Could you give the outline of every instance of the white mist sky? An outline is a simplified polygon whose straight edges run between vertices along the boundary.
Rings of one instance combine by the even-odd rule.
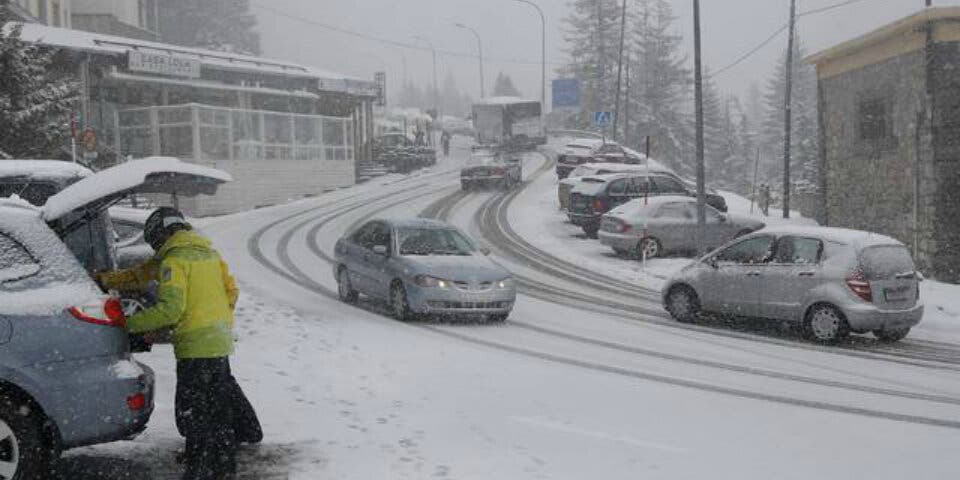
[[[438,49],[475,54],[477,41],[470,33],[453,25],[460,21],[478,30],[483,42],[488,93],[499,70],[509,74],[526,97],[540,98],[540,19],[533,7],[511,0],[251,0],[253,11],[258,17],[265,56],[303,63],[353,76],[372,79],[374,71],[387,70],[388,95],[395,95],[404,76],[421,85],[432,83],[432,65],[430,52],[395,47],[309,25],[308,20],[402,42],[415,43],[417,34],[431,40]],[[744,54],[788,21],[789,0],[701,0],[704,65],[715,71]],[[924,0],[866,0],[800,19],[799,34],[809,54],[856,36],[924,8]],[[787,43],[786,32],[740,65],[716,79],[724,92],[742,94],[752,81],[763,85]],[[547,102],[555,63],[565,61],[564,19],[571,10],[566,0],[536,0],[547,17]],[[451,71],[459,87],[475,97],[479,96],[478,63],[476,59],[438,55],[439,83]],[[693,56],[692,0],[671,0],[678,18],[675,27],[684,37],[691,67]],[[843,0],[798,0],[799,12],[839,3]],[[934,0],[934,6],[960,6],[960,0]],[[257,7],[258,4],[295,17],[287,18]],[[534,62],[529,64],[508,63],[501,59],[519,59]]]

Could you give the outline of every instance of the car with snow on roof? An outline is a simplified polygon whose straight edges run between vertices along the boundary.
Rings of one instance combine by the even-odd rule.
[[[603,215],[598,236],[601,243],[611,247],[618,255],[651,258],[658,257],[669,252],[697,252],[697,201],[687,196],[672,196],[668,195],[636,199],[618,207]],[[706,204],[705,209],[705,240],[708,247],[716,247],[738,237],[751,233],[764,227],[764,223],[745,216],[723,213]]]
[[[703,313],[762,318],[799,324],[806,337],[818,342],[833,343],[841,340],[850,333],[873,333],[882,343],[902,340],[923,317],[924,307],[920,300],[919,283],[922,279],[906,246],[893,238],[869,232],[817,226],[801,227],[784,226],[764,229],[742,237],[698,259],[673,276],[663,287],[663,301],[668,312],[679,322],[694,322]]]
[[[461,186],[463,190],[468,190],[481,187],[494,187],[503,190],[508,190],[522,183],[522,162],[517,154],[507,153],[496,148],[477,146],[472,149],[470,157],[460,171]]]
[[[516,299],[516,284],[512,275],[488,257],[488,252],[477,247],[475,241],[455,227],[440,221],[424,219],[403,220],[372,220],[339,239],[335,248],[334,276],[338,284],[339,299],[347,303],[356,303],[360,294],[388,302],[393,316],[402,321],[412,320],[424,315],[485,317],[490,322],[504,322],[513,309]]]
[[[0,476],[7,478],[43,478],[47,465],[64,449],[128,438],[142,432],[153,410],[154,374],[150,368],[130,358],[130,339],[122,326],[135,305],[124,302],[112,292],[104,293],[65,241],[71,234],[104,217],[103,211],[128,195],[143,193],[174,193],[185,196],[214,193],[220,183],[230,180],[230,176],[218,170],[187,164],[171,158],[155,158],[129,162],[77,180],[48,198],[41,207],[14,196],[0,200],[0,345],[0,469]],[[107,237],[89,243],[96,248],[109,249]]]

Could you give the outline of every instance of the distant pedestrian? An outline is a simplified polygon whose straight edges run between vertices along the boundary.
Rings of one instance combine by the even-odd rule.
[[[451,137],[448,131],[444,130],[441,136],[441,142],[444,156],[446,157],[449,156]]]
[[[764,216],[769,216],[769,208],[771,200],[771,196],[770,185],[763,183],[765,184],[761,184],[760,189],[759,195],[760,195],[759,201],[759,205],[762,212]]]

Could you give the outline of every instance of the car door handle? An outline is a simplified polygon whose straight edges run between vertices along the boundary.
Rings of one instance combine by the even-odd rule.
[[[754,276],[758,277],[762,274],[758,271],[752,271],[746,273],[746,276]]]
[[[816,272],[812,271],[802,271],[804,272],[799,272],[798,276],[805,277],[811,277],[815,276]]]

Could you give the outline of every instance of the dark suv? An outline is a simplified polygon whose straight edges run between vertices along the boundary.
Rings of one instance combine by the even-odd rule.
[[[641,198],[647,195],[651,196],[674,195],[692,196],[692,194],[680,178],[667,173],[638,174],[634,173],[618,173],[583,178],[571,193],[568,215],[572,223],[580,226],[589,237],[595,238],[600,227],[602,215],[614,208],[636,198]]]

